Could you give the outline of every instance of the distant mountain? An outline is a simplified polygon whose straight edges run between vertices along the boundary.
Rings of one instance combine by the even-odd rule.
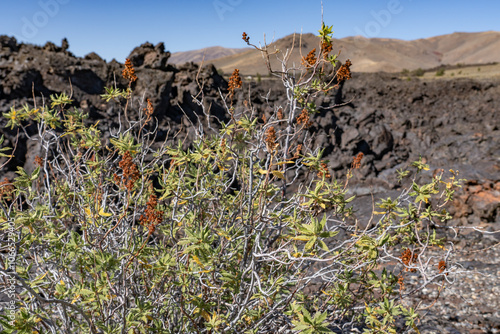
[[[483,64],[500,61],[500,32],[488,31],[477,33],[456,33],[428,38],[409,41],[384,38],[366,38],[358,36],[339,39],[333,39],[334,52],[341,50],[339,59],[343,61],[348,58],[353,62],[352,70],[359,72],[376,72],[380,71],[393,72],[399,72],[404,69],[412,70],[419,68],[425,69],[434,68],[441,65],[470,64]],[[242,74],[267,74],[267,69],[262,59],[260,52],[254,49],[229,49],[234,53],[220,58],[214,58],[210,62],[227,74],[238,68]],[[278,40],[270,45],[269,50],[273,51],[277,49],[285,51],[291,47],[294,41],[294,51],[290,57],[289,62],[299,65],[302,57],[319,45],[319,38],[312,34],[290,35]],[[275,57],[271,56],[272,68],[278,68],[279,64]],[[190,52],[200,55],[202,50]],[[207,56],[204,60],[210,60]]]
[[[188,62],[193,62],[198,63],[202,61],[202,60],[207,61],[232,55],[243,52],[248,50],[248,48],[226,48],[219,46],[210,47],[196,50],[182,52],[178,52],[172,53],[171,57],[169,58],[169,62],[175,64],[182,64]]]

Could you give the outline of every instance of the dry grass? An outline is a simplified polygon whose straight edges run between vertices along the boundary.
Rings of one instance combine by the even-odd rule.
[[[493,78],[500,79],[500,64],[491,64],[489,65],[480,65],[464,66],[460,68],[445,69],[444,75],[440,76],[436,76],[436,71],[426,72],[422,78],[429,80],[452,79],[463,78],[484,79],[488,79]]]
[[[489,31],[478,33],[456,33],[424,39],[405,41],[396,39],[376,38],[368,39],[361,37],[348,37],[340,39],[332,39],[334,52],[342,50],[339,60],[345,61],[344,55],[348,55],[353,64],[352,68],[353,72],[376,72],[380,71],[393,72],[400,72],[404,69],[413,70],[419,68],[428,69],[437,67],[444,64],[485,64],[500,61],[500,32]],[[231,73],[237,67],[242,75],[255,75],[259,73],[264,77],[267,73],[267,69],[259,52],[254,49],[210,61],[218,68],[227,73]],[[306,56],[308,52],[319,45],[319,40],[314,34],[303,34],[299,47],[299,35],[296,36],[294,53],[290,61],[300,66],[302,56]],[[270,50],[278,49],[284,51],[290,48],[292,44],[293,36],[289,35],[271,44]],[[263,39],[258,36],[251,36],[253,41]],[[279,65],[271,59],[273,68]]]

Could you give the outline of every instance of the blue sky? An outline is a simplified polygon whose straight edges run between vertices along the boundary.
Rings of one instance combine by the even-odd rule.
[[[134,47],[148,41],[154,44],[164,41],[166,49],[172,52],[189,50],[218,45],[226,47],[246,47],[241,38],[242,31],[247,32],[253,42],[263,41],[264,33],[268,41],[283,37],[294,32],[317,32],[321,22],[321,1],[311,0],[186,0],[182,1],[154,0],[99,0],[0,0],[1,5],[0,34],[15,36],[19,41],[42,45],[49,40],[59,46],[64,36],[68,39],[71,51],[79,57],[93,51],[108,61],[115,58],[122,63]],[[394,38],[409,40],[457,32],[500,31],[500,1],[494,0],[349,0],[323,0],[324,21],[334,29],[336,38],[358,35],[369,37]]]

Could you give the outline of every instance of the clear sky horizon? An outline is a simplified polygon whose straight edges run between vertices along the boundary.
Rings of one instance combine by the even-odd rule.
[[[153,43],[164,42],[166,50],[173,52],[193,50],[211,46],[220,46],[232,48],[246,47],[240,36],[245,31],[254,43],[263,42],[264,33],[268,42],[296,32],[317,33],[321,23],[321,1],[289,0],[211,0],[171,1],[145,0],[141,1],[123,0],[18,0],[14,1],[0,0],[2,5],[0,25],[0,35],[14,36],[20,42],[42,45],[50,41],[60,46],[63,38],[68,38],[70,49],[77,57],[94,51],[108,61],[114,58],[122,63],[133,48],[147,41]],[[458,32],[500,31],[500,1],[482,0],[471,1],[389,0],[353,0],[349,1],[323,0],[323,18],[326,24],[333,25],[335,38],[359,35],[366,37],[391,38],[411,40]]]

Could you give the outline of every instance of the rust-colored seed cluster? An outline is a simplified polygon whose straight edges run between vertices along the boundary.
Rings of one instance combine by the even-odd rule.
[[[119,167],[123,170],[123,174],[121,178],[115,173],[114,176],[114,180],[116,184],[125,186],[125,188],[131,192],[136,181],[140,178],[140,174],[135,163],[134,163],[131,155],[129,151],[126,151],[123,156],[121,161],[119,163]]]
[[[146,107],[144,108],[144,112],[146,117],[145,124],[149,122],[151,120],[154,110],[153,105],[150,100],[148,97]]]
[[[147,118],[150,118],[152,116],[154,109],[152,104],[149,98],[148,97],[146,108],[144,108],[145,114]]]
[[[155,232],[156,226],[162,222],[162,217],[164,213],[156,208],[158,203],[157,198],[155,194],[151,194],[146,205],[146,209],[144,214],[140,216],[139,222],[143,226],[147,227],[150,235]]]
[[[122,72],[122,76],[126,79],[132,81],[130,82],[137,80],[137,76],[135,74],[135,70],[130,60],[130,59],[127,58],[125,64],[125,68]]]
[[[227,145],[226,140],[225,138],[222,138],[220,146],[221,148],[222,155],[225,156],[227,147],[225,146]]]
[[[239,70],[237,69],[235,69],[232,74],[230,78],[229,77],[228,89],[230,93],[230,99],[232,99],[233,98],[235,89],[240,88],[241,88],[242,84],[242,82],[241,78],[239,74]]]
[[[348,80],[351,78],[351,74],[350,67],[352,64],[350,60],[348,58],[345,63],[340,67],[337,73],[337,77],[338,81],[341,81]]]
[[[323,161],[320,165],[320,169],[318,173],[317,174],[318,177],[321,178],[325,177],[326,178],[330,178],[331,176],[331,174],[329,173],[327,164],[324,162]]]
[[[361,165],[361,161],[364,155],[362,152],[359,152],[356,157],[354,157],[351,168],[354,169],[359,169]]]
[[[242,38],[246,43],[250,43],[249,42],[250,37],[245,33],[247,32],[243,32],[242,37]]]
[[[271,125],[267,131],[265,141],[268,152],[273,152],[278,145],[276,142],[277,138],[275,129]]]
[[[413,253],[412,255],[412,251],[408,249],[405,249],[402,254],[401,257],[401,259],[405,267],[407,267],[411,265],[411,263],[416,263],[418,259],[418,255],[417,253]],[[416,270],[415,268],[405,268],[405,271],[416,272]]]
[[[296,120],[298,124],[302,124],[305,128],[311,127],[312,123],[310,120],[309,113],[305,107],[303,110],[302,108],[301,114],[298,116]]]
[[[284,114],[282,106],[281,108],[280,106],[277,112],[277,117],[280,121],[281,120],[284,118]]]
[[[324,60],[325,59],[327,58],[329,53],[332,51],[333,47],[331,41],[329,41],[323,40],[321,46],[322,51],[323,55]]]
[[[446,269],[447,268],[446,263],[444,260],[441,260],[438,264],[439,273],[443,273]]]
[[[43,166],[43,159],[37,155],[36,157],[35,155],[34,161],[35,165],[39,167]]]
[[[294,159],[298,159],[302,149],[302,144],[298,144],[294,155],[293,158]]]
[[[401,274],[398,279],[398,283],[400,287],[400,291],[404,290],[404,278],[403,274]]]
[[[313,67],[317,60],[316,55],[316,48],[315,48],[311,50],[306,57],[302,57],[302,64],[307,67]]]
[[[3,181],[0,182],[0,199],[3,199],[8,200],[12,199],[12,195],[15,189],[11,182],[5,177],[4,177]]]

